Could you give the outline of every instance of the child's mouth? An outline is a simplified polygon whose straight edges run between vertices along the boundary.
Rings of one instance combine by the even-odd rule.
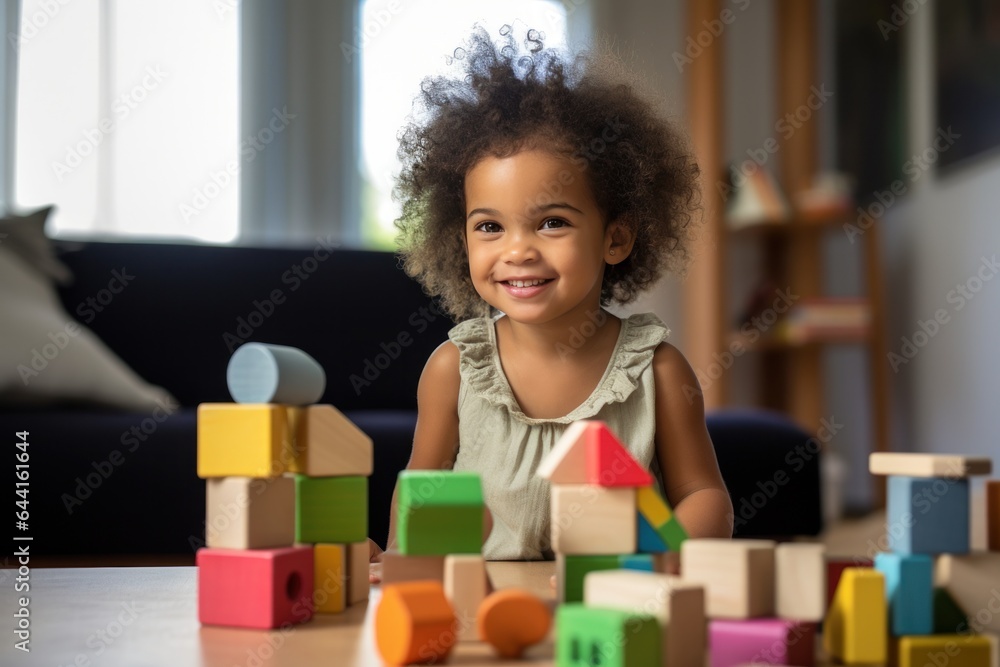
[[[547,285],[552,282],[552,279],[544,279],[542,280],[529,280],[523,281],[519,280],[513,281],[504,281],[500,283],[508,293],[513,296],[521,298],[532,297],[546,289]]]

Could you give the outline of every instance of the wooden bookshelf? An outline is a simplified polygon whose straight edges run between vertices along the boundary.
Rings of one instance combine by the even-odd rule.
[[[826,382],[822,362],[824,350],[833,345],[861,345],[867,352],[867,370],[857,383],[868,390],[872,416],[872,450],[889,451],[889,391],[884,298],[877,224],[867,228],[854,245],[863,255],[862,296],[869,306],[868,326],[862,331],[820,333],[791,341],[775,335],[762,335],[751,341],[720,314],[729,312],[727,271],[730,239],[760,244],[766,276],[745,276],[753,282],[765,277],[778,287],[790,286],[795,294],[807,299],[824,297],[822,250],[830,234],[840,234],[844,224],[853,221],[854,209],[835,205],[821,210],[793,211],[787,219],[769,219],[729,229],[718,194],[706,188],[706,238],[698,259],[711,258],[702,271],[691,275],[685,285],[688,318],[686,339],[697,341],[689,356],[695,369],[711,366],[713,355],[738,343],[760,360],[763,369],[756,399],[760,406],[785,412],[810,432],[816,433],[823,418],[830,417],[826,409]],[[775,7],[776,30],[777,114],[799,107],[817,80],[817,9],[815,0],[776,0]],[[724,34],[706,48],[689,70],[688,114],[695,148],[704,174],[723,174],[724,149],[719,138],[726,103],[721,89]],[[810,187],[818,170],[818,122],[804,122],[790,138],[781,141],[778,182],[790,200]],[[703,20],[717,17],[723,8],[720,0],[689,0],[687,24],[696,34]],[[723,374],[706,393],[706,406],[719,408],[729,402],[728,374]],[[872,477],[875,505],[885,507],[884,478]]]

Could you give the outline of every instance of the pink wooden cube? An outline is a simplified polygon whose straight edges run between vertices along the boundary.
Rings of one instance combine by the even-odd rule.
[[[266,629],[308,621],[313,614],[314,562],[312,547],[287,548],[242,550],[215,548],[204,548],[197,551],[199,621],[204,624]]]
[[[772,618],[758,618],[743,620],[711,620],[709,624],[709,641],[712,667],[730,667],[747,664],[767,664],[812,667],[814,663],[816,623]]]

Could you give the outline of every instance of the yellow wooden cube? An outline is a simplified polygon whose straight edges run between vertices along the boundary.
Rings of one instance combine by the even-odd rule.
[[[899,638],[898,653],[898,667],[923,667],[927,665],[947,665],[947,667],[990,667],[993,648],[989,637],[978,635],[945,634],[939,635],[904,636]]]
[[[243,404],[227,403],[211,404],[199,404],[197,419],[198,455],[198,476],[202,478],[237,476],[261,478],[278,476],[286,472],[291,451],[286,407],[274,404]]]
[[[346,545],[336,544],[315,544],[314,549],[314,596],[315,612],[320,613],[339,613],[345,610],[346,603],[346,577],[345,568],[347,560],[347,550]]]
[[[885,593],[885,578],[881,572],[868,568],[845,568],[838,585],[824,625],[823,639],[826,652],[846,664],[874,664],[885,663],[887,659],[887,607]]]

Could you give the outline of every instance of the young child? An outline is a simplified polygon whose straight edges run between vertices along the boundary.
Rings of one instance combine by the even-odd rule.
[[[551,559],[549,483],[535,474],[538,466],[571,422],[587,419],[605,421],[639,462],[649,469],[691,537],[731,537],[732,509],[706,428],[699,381],[681,353],[663,340],[670,332],[652,312],[620,319],[601,307],[632,302],[659,279],[666,268],[682,268],[699,199],[698,168],[682,137],[618,73],[603,74],[599,63],[579,57],[570,62],[543,46],[541,34],[528,30],[525,52],[519,54],[511,28],[505,25],[498,45],[479,27],[466,48],[455,51],[466,76],[425,78],[418,109],[400,136],[403,167],[395,192],[402,199],[402,215],[397,221],[405,266],[459,323],[428,360],[418,384],[418,419],[408,469],[453,469],[479,472],[492,527],[482,551],[487,560]],[[394,549],[396,494],[387,546]],[[371,541],[372,562],[380,561],[381,550]]]

